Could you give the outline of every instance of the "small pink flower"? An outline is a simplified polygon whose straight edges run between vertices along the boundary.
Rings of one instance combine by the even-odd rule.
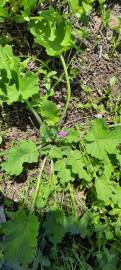
[[[59,137],[64,138],[67,136],[67,132],[63,130],[62,130],[58,133]]]

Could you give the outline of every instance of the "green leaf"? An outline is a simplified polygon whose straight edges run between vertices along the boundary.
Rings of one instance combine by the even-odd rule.
[[[69,3],[72,10],[78,18],[79,17],[80,17],[84,14],[89,14],[92,9],[92,5],[94,1],[95,0],[80,0],[82,1],[76,0],[69,0]]]
[[[20,141],[17,145],[17,146],[11,148],[8,152],[7,156],[7,160],[6,161],[2,163],[2,169],[6,171],[9,175],[16,175],[16,176],[20,175],[23,169],[24,162],[25,163],[30,163],[37,162],[38,160],[38,152],[35,143],[31,141],[26,141]]]
[[[84,238],[90,235],[91,232],[89,227],[90,223],[90,214],[87,212],[85,212],[81,218],[77,220],[74,216],[69,216],[67,219],[67,230],[70,234],[75,235],[80,234],[82,238]]]
[[[6,83],[8,78],[10,80],[13,79],[13,75],[15,76],[16,73],[18,73],[18,69],[19,59],[18,57],[13,55],[12,47],[8,45],[7,45],[3,47],[1,45],[0,48],[0,71],[1,75],[0,77],[3,76],[3,80],[4,79]]]
[[[23,265],[27,265],[31,263],[34,258],[36,253],[37,243],[37,239],[39,227],[39,223],[37,217],[34,215],[28,215],[28,217],[24,211],[25,210],[20,210],[12,215],[12,219],[6,222],[3,226],[4,237],[3,246],[4,256],[6,261],[14,263],[14,262],[18,262],[22,264]]]
[[[65,158],[62,159],[55,162],[55,170],[57,173],[57,178],[61,179],[60,180],[60,182],[63,186],[66,182],[67,183],[74,180],[74,178],[72,177],[70,168],[67,167],[67,159]]]
[[[4,21],[3,18],[8,18],[9,17],[9,13],[8,13],[7,9],[6,9],[1,6],[0,7],[0,20],[1,22]]]
[[[104,175],[100,177],[95,181],[95,186],[98,199],[104,201],[105,205],[110,205],[111,201],[112,194],[113,188],[111,184]]]
[[[82,179],[83,179],[89,182],[90,180],[91,182],[91,177],[88,172],[87,172],[85,168],[86,167],[86,163],[85,165],[81,152],[82,151],[76,150],[71,150],[69,154],[68,155],[67,161],[67,165],[70,165],[72,169],[73,174],[77,174],[81,180]]]
[[[70,128],[68,133],[67,134],[67,135],[64,139],[65,142],[71,143],[76,142],[74,143],[79,142],[80,136],[80,131],[76,130],[72,128]]]
[[[52,193],[56,190],[57,186],[57,179],[55,175],[54,175],[50,178],[52,179],[47,179],[47,181],[45,181],[43,180],[40,184],[39,192],[37,198],[36,204],[37,208],[42,209],[40,208],[44,208],[47,204],[49,198]]]
[[[2,144],[2,136],[0,136],[0,144]]]
[[[52,125],[52,126],[59,122],[59,111],[56,105],[56,103],[55,105],[52,101],[48,100],[42,100],[39,105],[38,111],[45,120],[48,125]]]
[[[30,97],[35,96],[33,95],[38,94],[39,90],[38,81],[38,79],[36,75],[31,73],[32,72],[27,72],[24,77],[20,77],[19,83],[20,93],[19,95],[21,95],[22,100],[28,100],[29,98]]]
[[[104,119],[97,119],[92,122],[92,127],[90,131],[88,133],[86,137],[86,142],[87,140],[86,147],[87,153],[96,158],[104,161],[108,158],[108,155],[106,154],[117,154],[117,147],[121,142],[121,127],[119,126],[115,127],[113,130],[109,130],[106,126],[104,121],[102,120]]]
[[[14,102],[27,100],[29,98],[39,93],[38,80],[38,79],[37,75],[36,75],[31,72],[22,73],[22,66],[19,58],[13,55],[12,47],[11,47],[7,45],[3,47],[1,45],[0,48],[0,99],[1,105],[4,101],[5,102],[9,105],[10,105]]]
[[[65,216],[63,211],[58,209],[54,211],[50,211],[47,215],[46,219],[44,223],[45,234],[48,236],[49,240],[50,241],[54,244],[60,243],[65,235],[66,231],[66,225],[67,221],[66,220],[66,216]]]
[[[48,55],[53,56],[57,56],[70,49],[74,46],[74,42],[72,38],[71,31],[71,25],[63,16],[58,14],[53,8],[51,8],[48,10],[41,11],[39,17],[38,15],[38,20],[31,22],[29,27],[30,31],[35,38],[35,42],[39,44],[45,48]]]
[[[51,147],[51,148],[49,152],[49,157],[52,159],[61,159],[62,158],[64,154],[61,148],[62,147]]]

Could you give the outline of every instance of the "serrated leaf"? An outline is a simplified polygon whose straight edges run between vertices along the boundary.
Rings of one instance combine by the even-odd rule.
[[[38,81],[38,77],[34,74],[31,72],[22,73],[22,66],[19,58],[13,55],[12,47],[11,47],[7,45],[3,47],[1,45],[0,48],[0,101],[1,103],[5,102],[9,105],[10,105],[14,102],[27,100],[30,96],[31,97],[39,92]]]
[[[66,142],[71,143],[75,142],[75,143],[79,141],[80,137],[80,131],[76,130],[72,128],[71,128],[67,134],[67,135],[64,140]]]
[[[113,188],[111,184],[104,175],[100,177],[95,181],[95,186],[98,199],[104,201],[105,205],[109,205],[111,203],[111,199],[113,190]]]
[[[58,209],[54,211],[50,211],[47,215],[46,219],[44,223],[45,234],[48,236],[49,240],[50,241],[54,244],[60,243],[62,240],[66,232],[66,225],[67,221],[63,211]],[[49,223],[49,227],[48,225]]]
[[[81,218],[77,220],[74,216],[71,216],[67,218],[67,230],[70,234],[75,235],[76,235],[80,234],[82,238],[86,238],[85,237],[90,235],[91,232],[89,227],[90,221],[90,214],[87,212],[85,212]]]
[[[57,178],[59,178],[62,185],[69,182],[74,180],[74,178],[72,176],[70,168],[67,167],[67,159],[65,158],[62,159],[55,162],[55,170],[57,173]]]
[[[39,208],[40,209],[45,207],[51,194],[56,190],[57,186],[57,179],[55,175],[54,174],[51,180],[51,182],[49,178],[48,181],[44,181],[44,180],[40,183],[39,192],[37,197],[36,204],[37,208]]]
[[[81,152],[82,151],[76,150],[71,150],[68,156],[67,161],[67,165],[70,165],[72,169],[72,171],[73,173],[78,175],[80,179],[83,179],[87,181],[91,181],[91,177],[88,172],[87,172],[85,168],[86,166],[83,159]]]
[[[121,142],[121,128],[120,126],[116,127],[112,130],[111,130],[107,128],[103,119],[97,119],[92,122],[92,126],[86,137],[86,141],[87,141],[86,147],[87,153],[96,158],[104,161],[108,158],[108,155],[106,154],[117,154],[117,147]]]
[[[62,158],[64,154],[61,148],[62,147],[52,147],[49,152],[49,157],[52,159],[58,159]]]
[[[9,262],[15,263],[17,262],[22,264],[23,265],[27,265],[32,262],[36,253],[37,241],[38,232],[39,228],[39,224],[38,220],[36,216],[32,214],[27,216],[23,209],[13,214],[12,220],[7,221],[4,225],[3,228],[4,235],[3,248],[5,260]]]
[[[12,47],[8,45],[7,45],[3,47],[1,45],[0,48],[0,73],[2,72],[4,80],[7,79],[5,80],[10,79],[8,80],[12,79],[13,75],[13,74],[15,75],[18,71],[18,67],[19,59],[18,57],[13,55]],[[13,72],[14,70],[14,73]]]
[[[26,140],[18,143],[17,146],[11,148],[8,152],[6,161],[2,163],[2,169],[6,171],[9,175],[14,175],[18,176],[22,172],[24,163],[30,163],[37,162],[38,160],[38,152],[35,143],[31,141],[26,141]]]

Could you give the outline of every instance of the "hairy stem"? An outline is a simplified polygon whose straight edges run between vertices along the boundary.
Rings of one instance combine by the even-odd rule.
[[[37,180],[36,188],[33,199],[31,204],[30,211],[30,215],[34,210],[34,209],[36,202],[39,190],[41,180],[42,176],[42,175],[44,168],[47,158],[45,157],[40,166],[40,169],[39,174]]]
[[[39,115],[34,109],[29,102],[28,100],[26,103],[28,108],[32,113],[36,119],[39,125],[40,127],[42,123],[42,121]]]
[[[63,56],[61,55],[60,57],[64,70],[66,80],[67,86],[67,98],[65,106],[60,120],[60,124],[62,122],[66,115],[68,107],[69,107],[71,96],[71,92],[70,81],[67,68],[65,61]]]

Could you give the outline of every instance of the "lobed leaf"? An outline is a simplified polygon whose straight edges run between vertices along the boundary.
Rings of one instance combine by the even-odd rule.
[[[24,163],[30,163],[37,162],[38,160],[38,153],[37,148],[34,142],[24,140],[26,141],[20,141],[17,145],[17,146],[11,148],[8,152],[6,161],[2,163],[2,169],[6,171],[9,175],[16,175],[16,176],[20,175],[23,170],[23,167]]]
[[[86,142],[87,140],[86,147],[87,153],[96,158],[105,162],[105,159],[109,158],[107,154],[117,154],[117,147],[121,142],[121,128],[120,126],[116,127],[112,130],[108,129],[105,124],[104,120],[100,119],[99,119],[92,121],[92,126],[86,137]]]
[[[6,222],[3,226],[4,237],[3,246],[4,256],[6,261],[14,263],[19,263],[23,265],[27,265],[31,263],[36,253],[37,243],[37,239],[39,227],[39,223],[37,217],[33,214],[27,216],[23,209],[13,214],[12,219]]]

